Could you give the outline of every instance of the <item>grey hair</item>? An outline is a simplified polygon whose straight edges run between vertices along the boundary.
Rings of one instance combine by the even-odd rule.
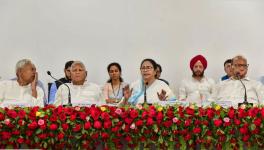
[[[247,64],[247,60],[244,56],[240,55],[238,55],[233,58],[232,59],[232,63],[237,60],[242,60],[246,62]]]
[[[86,68],[84,64],[80,61],[74,61],[71,66],[71,71],[73,67],[74,68],[76,65],[80,65],[86,72]]]
[[[21,59],[23,60],[19,60],[16,64],[16,73],[19,73],[17,72],[25,66],[25,65],[30,64],[34,64],[30,61],[32,60],[26,59]]]

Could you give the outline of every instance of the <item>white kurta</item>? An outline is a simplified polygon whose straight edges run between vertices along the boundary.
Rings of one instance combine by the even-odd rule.
[[[177,99],[176,98],[172,91],[169,87],[165,82],[159,80],[155,80],[151,85],[148,86],[146,90],[147,100],[148,103],[159,103],[160,101],[158,97],[157,93],[159,93],[163,90],[166,91],[166,96],[168,96],[169,97],[165,100]],[[137,102],[135,103],[144,103],[144,88],[142,88],[142,80],[138,80],[130,85],[131,90],[133,88],[132,94],[129,100],[130,102],[130,99],[138,99],[136,100]],[[136,95],[138,95],[139,94],[138,98]]]
[[[101,88],[97,84],[85,82],[83,85],[74,85],[71,83],[65,83],[70,87],[71,97],[71,102],[73,105],[74,106],[84,106],[92,104],[96,104],[100,105],[105,103],[105,101],[103,99]],[[65,85],[61,85],[57,91],[54,104],[56,106],[67,104],[68,104],[68,89]]]
[[[195,103],[199,106],[202,106],[205,102],[206,104],[207,99],[211,96],[213,88],[215,84],[214,80],[209,78],[204,77],[199,81],[193,78],[189,79],[184,79],[181,84],[179,90],[179,100],[185,101],[189,103]]]
[[[240,81],[231,78],[231,79],[226,80],[221,82],[216,85],[213,91],[212,97],[211,99],[217,103],[225,107],[234,106],[232,107],[237,107],[238,103],[242,103],[244,100],[245,91]],[[245,84],[247,92],[247,100],[249,103],[258,104],[263,104],[264,96],[264,87],[260,82],[253,80],[252,80],[247,77],[241,80]]]
[[[6,80],[0,82],[0,107],[18,106],[23,107],[28,106],[26,107],[33,106],[38,106],[43,107],[44,105],[44,92],[41,88],[37,86],[37,98],[33,97],[32,94],[31,85],[21,86],[19,84],[16,80]]]

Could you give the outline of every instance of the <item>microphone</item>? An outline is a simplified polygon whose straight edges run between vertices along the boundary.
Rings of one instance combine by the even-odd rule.
[[[68,85],[64,83],[52,76],[50,71],[47,71],[47,73],[50,77],[64,85],[68,88],[68,105],[66,106],[72,106],[71,100],[71,96],[70,89]],[[64,104],[63,106],[65,106]]]
[[[144,103],[147,103],[147,97],[146,90],[148,83],[147,81],[144,86]]]
[[[147,95],[146,91],[148,84],[148,82],[145,82],[144,87],[144,101],[143,105],[151,105],[151,103],[148,103],[147,100]]]
[[[240,77],[240,73],[238,72],[235,74],[237,78],[241,83],[243,85],[244,91],[244,99],[243,103],[239,103],[238,106],[240,107],[242,105],[253,106],[253,103],[248,103],[247,98],[247,90],[245,85],[241,79]]]

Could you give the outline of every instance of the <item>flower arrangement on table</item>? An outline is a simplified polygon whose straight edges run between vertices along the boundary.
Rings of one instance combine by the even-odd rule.
[[[198,145],[202,149],[214,148],[219,149],[238,149],[242,147],[255,148],[264,148],[264,132],[263,128],[264,108],[260,107],[254,107],[245,109],[241,108],[237,109],[231,108],[226,109],[214,104],[212,106],[204,108],[195,106],[183,107],[179,105],[169,106],[151,105],[153,106],[144,106],[138,105],[134,107],[128,106],[121,108],[110,106],[72,107],[55,107],[51,105],[43,108],[35,107],[30,107],[22,108],[18,107],[10,109],[8,108],[0,108],[0,148],[19,148],[23,147],[32,148],[55,149],[69,148],[80,149],[95,149],[97,145],[101,144],[106,149],[121,149],[124,143],[130,147],[137,148],[140,144],[146,147],[153,145],[161,149],[179,148],[181,149],[194,148]]]

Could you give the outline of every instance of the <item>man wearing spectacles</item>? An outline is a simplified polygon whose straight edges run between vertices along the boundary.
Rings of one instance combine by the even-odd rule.
[[[217,85],[216,86],[213,91],[212,99],[216,100],[216,102],[225,107],[231,107],[229,106],[237,107],[238,103],[242,103],[244,101],[245,95],[245,90],[246,87],[247,96],[247,100],[249,103],[258,104],[263,104],[264,93],[264,89],[263,85],[259,82],[251,79],[247,76],[248,68],[249,66],[246,58],[240,55],[238,55],[232,59],[232,65],[233,73],[234,73],[232,77],[222,82],[221,82]],[[245,86],[245,88],[243,87],[242,82]]]

